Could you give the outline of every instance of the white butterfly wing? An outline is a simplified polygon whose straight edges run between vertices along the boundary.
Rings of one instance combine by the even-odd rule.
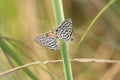
[[[49,36],[45,34],[38,36],[35,40],[37,43],[41,45],[49,48],[53,50],[54,51],[58,48],[58,44],[56,38],[54,37]]]
[[[73,30],[72,20],[71,19],[67,19],[65,20],[61,23],[60,24],[56,30],[55,29],[55,34],[60,38],[65,41],[71,41],[72,39],[72,30],[73,32],[72,28]]]

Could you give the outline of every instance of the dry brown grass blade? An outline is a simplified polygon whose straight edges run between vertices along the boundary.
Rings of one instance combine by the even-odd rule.
[[[3,77],[11,73],[24,68],[35,65],[42,64],[54,63],[58,62],[62,62],[62,60],[48,60],[41,62],[42,61],[37,61],[30,63],[20,66],[17,67],[6,71],[1,73],[0,72],[0,77]],[[118,63],[119,66],[120,64],[120,60],[113,60],[101,59],[97,59],[83,58],[74,58],[76,59],[71,59],[72,62],[91,62],[104,63]]]

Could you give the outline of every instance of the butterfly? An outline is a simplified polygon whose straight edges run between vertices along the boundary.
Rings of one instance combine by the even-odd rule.
[[[54,51],[58,48],[58,44],[57,39],[59,38],[65,41],[69,41],[73,40],[72,37],[72,28],[73,30],[72,20],[71,19],[67,19],[65,20],[58,25],[57,29],[51,32],[46,33],[41,35],[36,38],[35,39],[36,42],[41,45],[51,49]]]

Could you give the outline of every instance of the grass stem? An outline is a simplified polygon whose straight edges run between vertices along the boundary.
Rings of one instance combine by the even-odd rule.
[[[65,80],[73,80],[71,66],[69,55],[67,44],[65,41],[61,40],[60,41],[61,55],[62,55],[63,63],[65,78]],[[56,20],[57,25],[61,23],[60,22],[64,20],[64,14],[63,9],[62,0],[53,0],[53,4],[54,12]]]

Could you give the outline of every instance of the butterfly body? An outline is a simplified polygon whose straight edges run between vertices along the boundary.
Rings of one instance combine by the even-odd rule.
[[[59,38],[65,41],[69,41],[73,40],[72,37],[72,29],[73,25],[72,24],[72,20],[71,19],[68,19],[64,20],[59,26],[58,24],[58,28],[54,31],[53,32],[51,31],[45,34],[38,36],[35,40],[38,44],[42,45],[51,49],[54,51],[58,48],[57,38]]]

